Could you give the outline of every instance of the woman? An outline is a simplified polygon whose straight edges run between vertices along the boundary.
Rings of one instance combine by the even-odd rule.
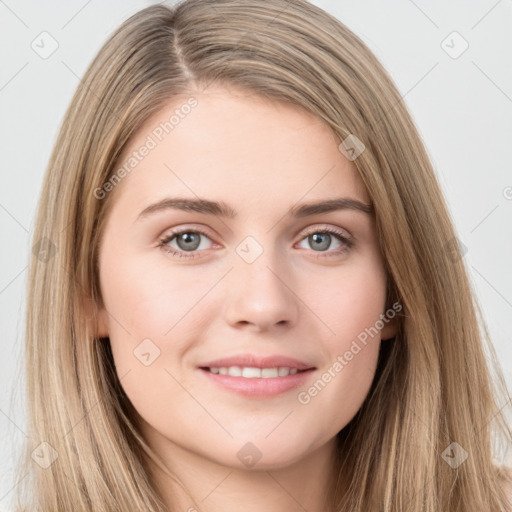
[[[69,107],[45,177],[35,235],[42,250],[31,262],[26,351],[31,440],[26,453],[27,493],[35,498],[26,510],[225,510],[264,510],[367,511],[510,510],[510,470],[496,463],[498,441],[510,442],[512,435],[499,407],[506,392],[501,375],[495,386],[483,352],[488,339],[480,334],[477,313],[449,215],[422,142],[391,79],[367,47],[339,21],[306,1],[186,1],[173,8],[153,6],[134,14],[109,39],[90,66]]]

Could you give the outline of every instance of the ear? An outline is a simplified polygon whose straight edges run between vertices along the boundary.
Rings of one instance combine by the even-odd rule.
[[[401,316],[403,307],[398,297],[397,292],[393,293],[388,280],[388,285],[387,294],[385,302],[386,305],[382,321],[384,325],[380,332],[382,342],[393,339],[397,335],[400,324],[400,316]]]
[[[384,321],[385,324],[381,331],[381,340],[384,341],[388,340],[396,336],[398,329],[398,323],[396,315],[393,319],[388,319],[385,323]]]
[[[91,322],[92,328],[94,333],[97,338],[105,338],[109,336],[108,319],[108,313],[103,305],[99,305],[88,296],[85,301],[85,313],[88,321]]]

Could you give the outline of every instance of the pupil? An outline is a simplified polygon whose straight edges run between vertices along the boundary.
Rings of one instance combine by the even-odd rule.
[[[317,247],[317,248],[326,249],[329,247],[330,243],[330,236],[331,235],[323,233],[325,234],[313,234],[311,237],[315,243]],[[324,238],[323,243],[322,245],[322,238]]]
[[[184,233],[178,238],[178,242],[181,247],[182,244],[179,242],[183,242],[183,245],[182,249],[187,250],[191,250],[196,249],[199,244],[198,243],[199,238],[196,234],[188,233]],[[193,240],[195,236],[196,240]]]

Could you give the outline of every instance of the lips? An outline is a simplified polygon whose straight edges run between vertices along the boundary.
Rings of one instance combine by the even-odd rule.
[[[269,356],[261,357],[249,354],[236,356],[213,360],[199,366],[200,371],[209,381],[214,383],[223,389],[253,398],[268,398],[291,390],[305,383],[316,368],[312,365],[306,362],[284,356]]]
[[[294,369],[301,371],[316,368],[312,364],[285,356],[278,355],[272,356],[258,356],[250,354],[244,354],[242,355],[223,358],[210,361],[198,366],[201,368],[219,368],[226,367],[257,368],[261,369],[270,368],[278,368],[280,367]]]

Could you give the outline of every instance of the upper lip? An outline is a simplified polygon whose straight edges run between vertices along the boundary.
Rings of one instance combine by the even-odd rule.
[[[284,367],[293,368],[297,368],[297,370],[305,370],[315,368],[314,366],[305,362],[292,358],[280,355],[266,356],[259,356],[251,354],[244,354],[240,355],[216,359],[198,366],[203,368],[220,367],[228,367],[235,366],[244,367],[267,368]]]

